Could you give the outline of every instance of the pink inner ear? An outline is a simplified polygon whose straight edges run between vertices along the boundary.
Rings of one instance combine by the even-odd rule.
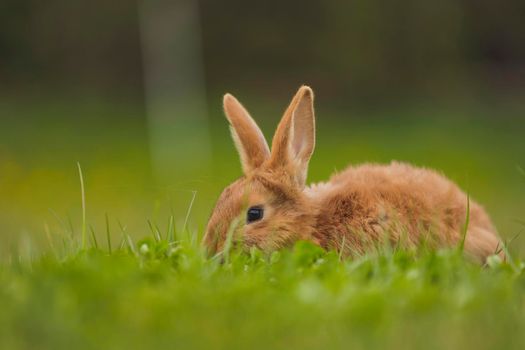
[[[294,158],[305,156],[301,153],[307,152],[309,147],[313,148],[314,138],[314,124],[311,104],[311,100],[306,97],[299,102],[294,112],[293,119],[292,142]]]
[[[304,137],[299,136],[298,138],[297,135],[294,139],[293,145],[294,151],[294,156],[296,157],[300,156],[300,155],[304,148],[305,144],[305,142]]]

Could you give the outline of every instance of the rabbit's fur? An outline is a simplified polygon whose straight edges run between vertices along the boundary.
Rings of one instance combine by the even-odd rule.
[[[364,252],[372,247],[386,243],[413,249],[422,245],[433,248],[460,245],[466,221],[468,201],[470,209],[464,251],[470,256],[480,261],[499,250],[499,240],[495,229],[483,208],[470,199],[452,182],[434,171],[397,162],[388,165],[366,164],[349,168],[332,176],[328,182],[305,187],[308,163],[315,146],[315,123],[312,89],[302,85],[285,112],[273,139],[271,152],[261,131],[245,109],[234,97],[228,94],[224,95],[224,110],[231,127],[231,132],[240,156],[244,175],[223,191],[210,218],[203,243],[211,254],[221,251],[229,239],[245,248],[256,247],[264,251],[272,251],[292,244],[298,240],[308,240],[327,249],[336,249],[346,255]],[[260,220],[247,223],[247,210],[252,207],[263,208],[264,214]]]

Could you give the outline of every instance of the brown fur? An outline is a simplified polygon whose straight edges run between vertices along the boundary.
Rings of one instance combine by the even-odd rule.
[[[259,128],[243,107],[230,95],[225,95],[225,111],[231,124],[235,141],[240,154],[245,175],[226,188],[220,197],[210,219],[203,242],[210,252],[214,253],[222,250],[229,234],[235,242],[241,242],[245,248],[257,247],[265,251],[272,251],[292,244],[298,240],[309,240],[327,249],[341,250],[346,255],[364,252],[379,243],[390,243],[408,248],[416,248],[423,244],[432,248],[454,246],[459,244],[466,217],[467,196],[452,182],[434,171],[396,162],[387,165],[367,164],[349,168],[333,176],[327,183],[305,186],[308,162],[313,152],[315,141],[315,125],[313,105],[313,93],[310,88],[303,86],[298,91],[284,115],[274,136],[271,154]],[[497,233],[488,216],[479,204],[470,201],[470,216],[465,244],[465,253],[481,262],[500,247]],[[265,210],[263,219],[247,225],[245,217],[246,210],[253,206],[261,206]]]

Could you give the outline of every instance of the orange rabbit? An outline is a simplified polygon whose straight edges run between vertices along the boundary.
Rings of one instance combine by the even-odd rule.
[[[455,246],[460,242],[466,219],[467,197],[454,183],[434,171],[397,162],[388,165],[368,164],[352,166],[332,176],[329,182],[306,186],[308,164],[315,147],[315,122],[312,89],[303,85],[297,92],[279,124],[274,137],[271,152],[261,131],[243,106],[230,94],[224,95],[224,110],[231,127],[232,136],[240,156],[244,175],[226,188],[220,196],[209,221],[203,243],[210,253],[221,252],[229,235],[236,244],[241,244],[246,249],[253,247],[269,252],[292,244],[298,240],[310,241],[326,249],[336,249],[346,255],[361,253],[387,239],[392,244],[415,248],[422,244],[433,247]],[[496,231],[484,209],[470,200],[470,217],[464,248],[467,255],[481,261],[498,250],[499,240]]]

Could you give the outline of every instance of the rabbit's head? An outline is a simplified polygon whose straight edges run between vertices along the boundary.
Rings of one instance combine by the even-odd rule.
[[[314,218],[312,204],[304,190],[309,160],[314,150],[315,138],[315,126],[312,89],[303,85],[298,91],[281,119],[273,139],[271,152],[261,131],[244,107],[230,94],[224,95],[224,111],[229,122],[232,136],[236,147],[239,153],[244,175],[226,188],[220,196],[209,221],[203,242],[209,253],[213,254],[223,250],[227,241],[241,245],[245,249],[255,247],[265,251],[271,251],[288,245],[300,239],[312,239],[311,235]]]

